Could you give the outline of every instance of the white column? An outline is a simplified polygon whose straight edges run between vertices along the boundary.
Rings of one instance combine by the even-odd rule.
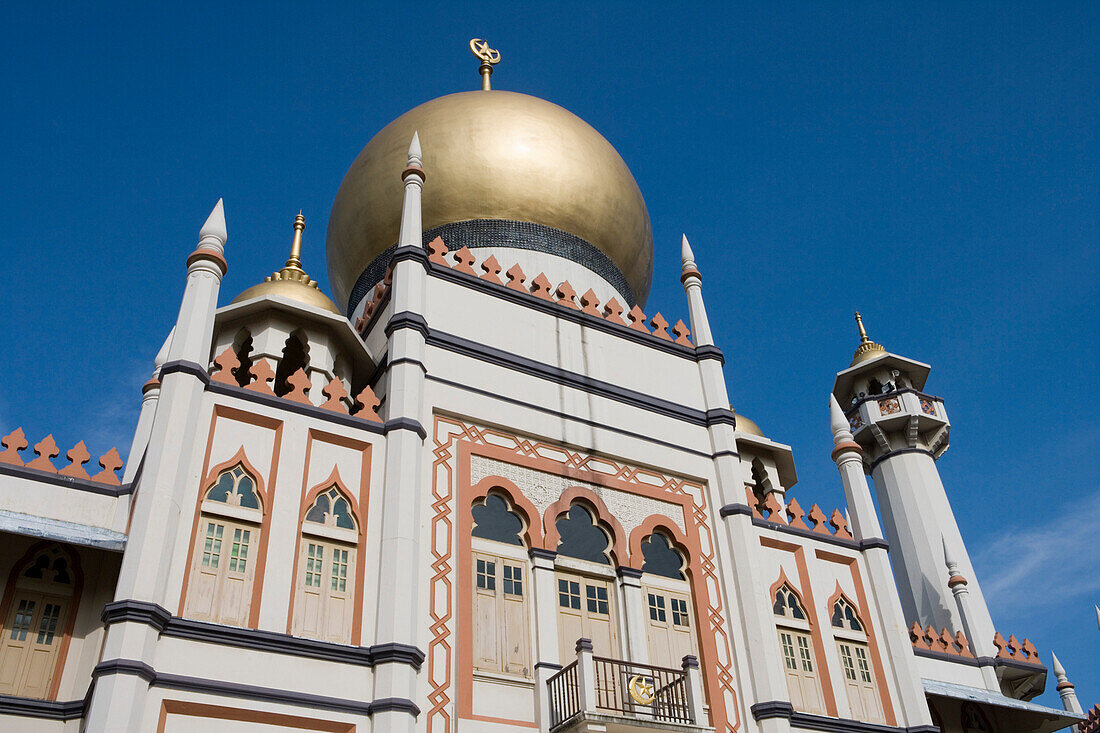
[[[941,538],[945,564],[949,573],[948,585],[953,595],[963,625],[962,630],[970,642],[971,650],[979,660],[984,683],[989,690],[1000,693],[1001,689],[992,660],[996,657],[997,650],[993,642],[994,632],[991,628],[983,630],[975,626],[975,621],[980,622],[980,617],[976,618],[973,614],[969,596],[968,580],[959,573],[959,564],[954,558],[945,538]]]
[[[157,571],[171,566],[175,539],[182,525],[187,532],[198,486],[190,461],[198,441],[206,437],[197,427],[205,385],[200,375],[207,371],[218,291],[226,268],[223,253],[227,237],[221,200],[200,231],[199,247],[189,256],[186,284],[167,359],[160,377],[160,394],[151,425],[143,472],[135,489],[130,532],[115,591],[115,600],[139,600],[169,607],[168,573]],[[108,627],[100,656],[106,672],[97,678],[88,708],[87,729],[114,732],[139,731],[148,684],[140,674],[111,672],[115,659],[154,667],[157,630],[144,623],[122,622]]]
[[[860,542],[868,573],[868,583],[880,614],[882,647],[887,655],[884,665],[891,671],[900,708],[899,725],[910,726],[931,725],[931,719],[919,673],[916,668],[906,622],[900,601],[886,546],[863,469],[862,450],[854,441],[848,423],[835,397],[830,394],[830,425],[835,445],[833,456],[840,474],[848,507],[853,537]]]
[[[570,660],[558,658],[560,651],[557,620],[557,597],[554,574],[555,552],[534,548],[530,551],[532,596],[534,614],[535,688],[540,730],[548,732],[550,724],[550,702],[547,681],[560,671]]]
[[[379,566],[379,586],[387,591],[378,597],[375,643],[417,646],[419,625],[423,623],[420,604],[420,583],[411,581],[419,577],[421,554],[421,505],[424,500],[423,467],[426,457],[422,435],[431,413],[424,401],[424,374],[425,336],[416,324],[424,324],[427,256],[421,241],[421,193],[425,178],[418,136],[414,134],[403,178],[404,195],[399,242],[393,256],[391,295],[394,316],[402,319],[390,335],[388,353],[390,363],[386,399],[386,421],[391,427],[386,440]],[[414,700],[416,692],[416,671],[404,661],[388,661],[374,666],[374,699]],[[373,715],[374,730],[413,732],[417,718],[406,709],[389,708]]]
[[[692,655],[685,655],[682,660],[682,666],[685,676],[685,680],[688,708],[691,713],[694,724],[698,726],[705,726],[709,724],[705,710],[705,700],[703,682],[698,659]]]
[[[591,640],[586,638],[579,638],[576,643],[576,652],[578,693],[580,710],[587,714],[594,714],[597,710],[596,685],[596,671],[593,656],[593,646]]]
[[[626,639],[625,651],[627,661],[643,664],[648,664],[650,660],[647,639],[646,602],[641,586],[641,572],[627,567],[619,568],[619,586],[625,623]]]
[[[692,250],[685,235],[683,235],[681,256],[682,260],[682,270],[681,281],[687,295],[690,323],[690,327],[694,336],[694,341],[697,346],[713,345],[713,339],[701,291],[701,275],[695,263]]]

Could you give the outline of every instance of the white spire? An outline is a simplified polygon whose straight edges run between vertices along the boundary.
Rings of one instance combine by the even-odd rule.
[[[1062,683],[1066,678],[1066,672],[1052,649],[1051,655],[1052,659],[1052,667],[1057,680]]]
[[[200,245],[205,242],[201,241],[210,238],[217,240],[217,246],[220,250],[227,241],[227,233],[224,212],[223,201],[220,197],[200,231]]]
[[[957,561],[953,559],[952,555],[948,547],[945,537],[941,534],[941,541],[943,548],[945,563],[949,570],[957,569],[958,565]]]
[[[1100,629],[1100,606],[1093,606],[1096,610],[1097,621],[1098,629]]]
[[[836,399],[835,395],[830,394],[830,427],[834,440],[834,444],[839,445],[845,442],[853,442],[853,436],[851,432],[849,423]]]
[[[418,131],[414,131],[408,152],[408,167],[422,167],[422,151],[418,135]]]
[[[422,153],[418,133],[414,132],[409,148],[407,165],[402,174],[404,193],[399,231],[398,246],[422,246],[422,192],[425,176],[422,166]]]
[[[694,255],[685,233],[682,237],[681,255],[682,265],[686,267],[690,266],[695,267]]]

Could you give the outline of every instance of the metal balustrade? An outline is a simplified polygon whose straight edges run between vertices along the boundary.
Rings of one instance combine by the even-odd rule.
[[[550,730],[556,730],[585,715],[608,715],[624,719],[679,725],[706,725],[701,674],[695,656],[685,656],[681,670],[609,658],[593,656],[591,642],[585,638],[577,641],[577,659],[546,680]]]

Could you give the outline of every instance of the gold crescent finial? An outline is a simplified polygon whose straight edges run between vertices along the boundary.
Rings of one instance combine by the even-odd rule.
[[[478,38],[474,38],[469,41],[469,48],[472,54],[481,61],[479,71],[482,77],[482,89],[486,91],[491,90],[490,79],[493,70],[493,66],[500,62],[501,58],[499,51],[491,48],[487,40]]]

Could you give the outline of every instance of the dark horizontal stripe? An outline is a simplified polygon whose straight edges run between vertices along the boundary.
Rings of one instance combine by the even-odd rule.
[[[883,461],[895,456],[899,455],[915,453],[925,454],[935,460],[935,454],[926,449],[920,448],[904,448],[887,452],[870,463],[870,470],[872,471]]]
[[[627,430],[610,425],[582,418],[566,413],[554,410],[509,397],[429,374],[425,379],[441,384],[492,399],[529,409],[561,419],[597,428],[671,449],[701,457],[710,458],[711,454],[689,448],[681,444],[676,444],[654,438],[648,435]]]
[[[788,701],[769,701],[754,704],[750,707],[750,711],[756,721],[778,718],[789,720],[792,728],[808,730],[825,731],[832,733],[938,733],[939,729],[934,726],[919,726],[907,728],[869,723],[847,719],[822,716],[796,711]]]
[[[885,539],[873,537],[874,538],[866,538],[859,541],[860,550],[863,551],[870,549],[883,549],[889,552],[889,544]]]
[[[833,718],[794,711],[790,717],[790,721],[792,729],[823,731],[830,733],[939,733],[939,728],[935,726],[898,727],[864,722],[840,718]]]
[[[719,361],[721,365],[725,365],[724,354],[717,346],[711,345],[703,345],[695,347],[695,356],[697,361],[712,359]]]
[[[85,700],[61,701],[44,700],[6,695],[0,695],[0,715],[7,715],[31,718],[67,721],[84,717]]]
[[[39,470],[11,464],[0,463],[0,474],[49,484],[80,491],[112,497],[128,495],[133,493],[133,484],[129,483],[118,485],[112,485],[80,478],[70,477],[47,471]]]
[[[722,506],[719,512],[721,517],[726,517],[738,515],[752,516],[753,513],[751,508],[747,505],[738,503],[733,503]]]
[[[646,410],[674,419],[702,426],[708,425],[706,414],[702,411],[690,408],[607,382],[549,365],[457,336],[432,329],[426,341],[429,345],[492,364]]]
[[[393,250],[389,263],[389,267],[393,267],[400,262],[405,261],[413,261],[418,263],[427,268],[429,261],[429,256],[427,251],[424,246],[408,245],[407,246],[397,247]]]
[[[741,458],[738,452],[734,450],[720,450],[710,455],[714,459],[727,456],[735,458]]]
[[[417,313],[408,311],[402,311],[391,316],[385,327],[384,332],[387,337],[390,337],[394,331],[402,329],[411,329],[420,332],[424,337],[428,337],[429,329],[426,319],[421,315]]]
[[[534,558],[539,558],[553,560],[557,557],[557,552],[554,551],[536,547],[531,547],[528,551],[529,557]]]
[[[958,656],[939,651],[914,647],[913,650],[914,655],[927,658],[974,667],[985,666],[976,658]]]
[[[587,313],[579,309],[569,308],[533,295],[483,280],[474,276],[432,264],[430,274],[440,278],[565,320],[600,331],[673,355],[695,361],[717,358],[724,363],[722,353],[716,346],[690,347],[670,341],[609,321],[605,318]]]
[[[353,646],[304,638],[276,632],[221,625],[173,616],[168,610],[154,603],[124,599],[106,605],[101,617],[106,625],[128,621],[149,625],[165,636],[213,644],[363,666],[371,666],[379,663],[404,662],[418,670],[426,657],[417,647],[398,643],[385,643],[367,647]]]
[[[548,662],[539,662],[534,665],[534,670],[545,669],[552,671],[560,671],[564,667],[560,664]]]
[[[384,425],[385,433],[389,433],[396,430],[408,430],[413,432],[419,436],[421,440],[427,439],[427,431],[419,421],[405,417],[400,417],[387,420]]]
[[[285,704],[314,709],[320,709],[368,716],[380,710],[402,710],[415,716],[419,714],[419,708],[409,699],[385,698],[378,701],[379,707],[372,702],[317,695],[288,690],[250,685],[158,672],[148,665],[136,660],[116,659],[102,662],[95,667],[92,674],[93,678],[120,674],[135,675],[147,681],[150,686],[258,701]]]
[[[423,362],[409,357],[402,357],[387,363],[386,366],[387,371],[391,367],[406,364],[410,364],[419,367],[424,374],[427,374],[427,368]]]
[[[794,712],[793,706],[789,702],[781,701],[768,701],[754,704],[750,707],[750,712],[757,721],[775,718],[779,718],[790,719]]]
[[[636,579],[640,579],[643,574],[642,570],[624,566],[617,567],[617,575],[620,577],[627,577]]]
[[[160,374],[162,383],[164,376],[174,373],[178,373],[189,374],[196,377],[205,384],[209,383],[210,379],[206,369],[197,363],[183,360],[177,360],[168,362],[161,367]]]
[[[705,412],[706,421],[708,426],[718,424],[727,424],[736,429],[736,416],[732,409],[726,408],[712,408]]]

